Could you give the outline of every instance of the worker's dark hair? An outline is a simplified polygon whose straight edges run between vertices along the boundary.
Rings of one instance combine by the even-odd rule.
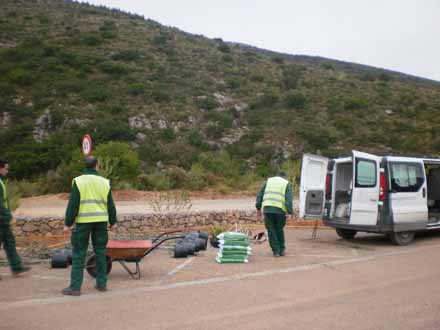
[[[284,178],[286,178],[287,175],[286,174],[284,171],[278,171],[277,176]]]
[[[10,163],[5,159],[3,158],[0,158],[0,168],[4,168],[6,164]]]
[[[96,166],[98,162],[98,160],[97,158],[93,156],[90,156],[85,159],[85,165],[87,169],[94,169]]]

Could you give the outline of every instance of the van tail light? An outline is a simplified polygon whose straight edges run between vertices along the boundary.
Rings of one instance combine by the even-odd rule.
[[[386,197],[386,180],[385,173],[380,173],[380,186],[379,197],[379,201],[384,201]]]
[[[327,174],[326,176],[325,189],[325,196],[326,200],[328,200],[330,199],[331,189],[331,174]]]

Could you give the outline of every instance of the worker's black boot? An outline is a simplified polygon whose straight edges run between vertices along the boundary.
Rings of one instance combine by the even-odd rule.
[[[12,271],[13,276],[17,276],[22,273],[27,272],[31,270],[31,267],[27,266],[23,266],[19,269],[14,271]]]
[[[95,286],[95,289],[101,292],[106,292],[107,291],[107,287],[101,287]]]
[[[81,294],[80,290],[76,289],[72,289],[71,287],[68,287],[62,290],[63,295],[76,296],[80,296]]]

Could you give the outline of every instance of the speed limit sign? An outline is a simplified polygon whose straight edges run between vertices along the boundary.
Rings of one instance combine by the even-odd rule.
[[[91,137],[87,134],[83,136],[82,141],[82,151],[85,157],[87,157],[91,155],[92,151],[92,141]]]

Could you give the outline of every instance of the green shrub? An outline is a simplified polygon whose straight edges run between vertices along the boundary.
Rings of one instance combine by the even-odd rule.
[[[231,63],[233,62],[233,58],[232,56],[228,54],[224,54],[222,57],[222,61],[226,63]]]
[[[266,79],[264,75],[260,73],[253,73],[255,74],[251,74],[249,78],[252,81],[257,83],[261,83],[265,82]]]
[[[220,52],[227,53],[231,53],[231,49],[227,44],[222,42],[218,47],[218,49]]]
[[[228,152],[224,151],[220,151],[219,153],[213,153],[211,152],[203,153],[200,155],[198,163],[208,172],[216,175],[220,175],[227,178],[238,178],[240,174],[240,164],[234,159],[230,156]]]
[[[40,195],[44,193],[41,186],[38,182],[31,182],[27,180],[21,180],[13,183],[16,187],[18,191],[23,198],[35,196]]]
[[[198,163],[194,164],[194,166],[193,164],[189,173],[189,181],[187,185],[187,188],[193,190],[200,190],[208,186],[208,184],[207,179],[208,175],[202,165]]]
[[[240,79],[236,78],[229,78],[225,80],[228,87],[229,88],[234,90],[238,90],[239,89],[241,84]]]
[[[102,39],[100,37],[93,34],[87,34],[82,36],[81,36],[78,42],[79,42],[80,45],[91,46],[98,46],[102,43]]]
[[[280,56],[273,56],[271,59],[272,62],[278,64],[283,64],[284,62],[284,58]]]
[[[90,102],[101,102],[106,100],[111,97],[111,93],[110,92],[106,87],[98,85],[93,85],[95,86],[89,86],[82,94],[83,98],[86,100]]]
[[[105,144],[101,144],[97,146],[94,153],[98,158],[103,170],[108,178],[112,180],[113,183],[117,183],[123,181],[136,182],[140,172],[139,165],[139,160],[136,152],[133,151],[128,144],[119,142],[110,142]]]
[[[160,103],[169,102],[171,101],[171,97],[167,89],[162,86],[160,86],[154,88],[151,93],[151,96],[154,101]]]
[[[208,146],[205,140],[205,139],[198,130],[192,130],[189,132],[188,139],[189,144],[200,149],[205,150],[209,147]]]
[[[344,107],[346,110],[350,110],[363,109],[367,107],[368,107],[368,103],[366,100],[354,98],[355,97],[350,97],[352,98],[347,98],[345,101]]]
[[[20,202],[20,200],[22,197],[21,193],[18,186],[12,182],[9,185],[8,183],[9,202],[9,206],[11,211],[15,211],[19,206]]]
[[[80,148],[78,148],[72,152],[70,156],[70,160],[63,161],[60,165],[57,166],[55,170],[49,170],[46,175],[43,179],[39,180],[39,184],[42,190],[46,193],[52,193],[69,192],[71,191],[72,181],[75,177],[80,176],[85,167],[84,157]]]
[[[256,102],[256,107],[261,108],[261,107],[265,107],[270,108],[275,106],[279,101],[279,96],[276,92],[272,91],[268,91],[268,92],[258,98]]]
[[[144,87],[146,86],[140,83],[135,83],[133,84],[129,84],[127,88],[129,94],[134,95],[139,95],[144,93],[146,88]]]
[[[191,179],[189,174],[183,169],[182,168],[173,166],[174,167],[171,167],[166,170],[166,174],[168,178],[170,187],[172,189],[179,189],[187,187]]]
[[[227,110],[229,111],[216,112],[218,111],[211,111],[204,114],[204,118],[205,120],[215,122],[220,128],[225,129],[232,128],[233,124],[233,119],[234,121],[233,115],[231,110]]]
[[[127,122],[114,119],[104,119],[96,120],[90,124],[86,125],[86,130],[94,132],[93,134],[93,138],[96,142],[101,143],[112,141],[131,141],[135,139],[135,132],[131,130],[131,129]]]
[[[154,36],[153,40],[152,38],[152,43],[157,46],[161,46],[166,45],[169,39],[169,35],[166,33],[161,33],[158,35]]]
[[[218,125],[214,124],[210,124],[206,129],[206,136],[212,139],[218,139],[222,137],[224,130],[223,128]]]
[[[20,86],[26,87],[26,86],[31,86],[34,80],[33,75],[29,72],[22,69],[15,69],[9,73],[9,77],[12,82]]]
[[[294,89],[297,88],[299,81],[302,79],[304,68],[300,66],[296,65],[288,65],[290,66],[285,66],[282,73],[282,75],[283,73],[282,80],[283,85],[286,90],[290,89]]]
[[[151,174],[143,174],[139,176],[139,183],[138,185],[141,190],[159,191],[168,190],[169,190],[171,185],[170,182],[169,177],[165,174],[167,173],[159,172],[155,172]]]
[[[100,69],[105,73],[115,77],[119,77],[128,73],[128,71],[126,67],[120,64],[115,64],[109,61],[107,61],[100,64]]]
[[[197,98],[195,102],[198,107],[202,109],[209,110],[215,109],[216,108],[220,105],[219,104],[213,97],[208,96],[206,97]]]
[[[285,97],[284,101],[286,106],[290,108],[300,109],[304,108],[304,107],[306,103],[306,99],[304,95],[302,93],[298,92],[292,92],[288,94]]]
[[[323,63],[320,65],[323,69],[328,70],[334,71],[335,69],[333,65],[329,63]]]
[[[107,39],[111,39],[116,38],[117,34],[117,29],[116,24],[112,21],[105,20],[103,24],[99,29],[100,32],[102,37]]]
[[[169,142],[173,141],[176,137],[176,135],[174,131],[174,129],[170,128],[166,128],[161,131],[161,138],[166,141]]]
[[[122,50],[117,52],[111,56],[111,59],[119,61],[136,61],[141,59],[144,57],[144,53],[140,51],[136,50]]]

